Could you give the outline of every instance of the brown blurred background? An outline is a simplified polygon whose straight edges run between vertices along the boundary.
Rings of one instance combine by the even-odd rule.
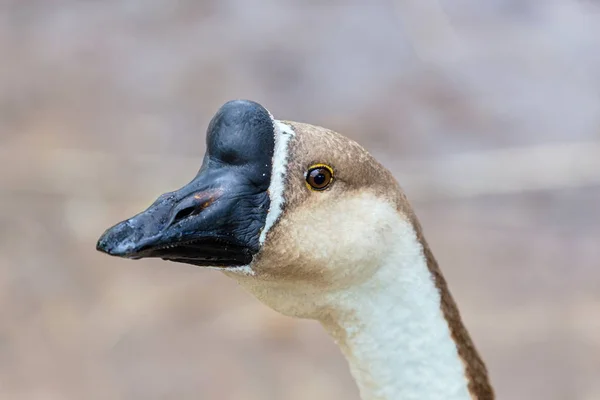
[[[397,176],[411,198],[473,336],[488,365],[500,399],[600,400],[600,247],[600,4],[591,0],[399,0],[395,1],[193,0],[0,0],[0,399],[231,399],[252,400],[357,399],[357,392],[341,354],[317,323],[278,316],[217,272],[158,261],[122,261],[95,252],[95,241],[105,228],[147,207],[159,194],[186,184],[200,166],[207,123],[219,106],[229,99],[248,98],[261,102],[278,117],[324,125],[361,142]]]

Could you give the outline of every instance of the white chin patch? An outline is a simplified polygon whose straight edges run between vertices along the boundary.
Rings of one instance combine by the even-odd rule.
[[[229,267],[225,267],[209,266],[204,268],[216,270],[223,272],[232,272],[241,274],[245,275],[254,276],[255,272],[250,265],[245,265],[243,266]]]

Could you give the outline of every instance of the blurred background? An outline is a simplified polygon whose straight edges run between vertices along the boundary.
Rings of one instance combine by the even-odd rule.
[[[186,184],[200,167],[207,123],[221,104],[236,97],[260,101],[278,118],[321,124],[359,141],[396,174],[411,199],[475,341],[485,360],[500,399],[600,400],[600,212],[600,4],[591,0],[373,0],[369,1],[115,0],[0,0],[0,398],[9,400],[62,399],[236,399],[248,400],[359,399],[341,353],[316,322],[288,319],[268,309],[218,272],[152,260],[134,262],[110,258],[95,251],[95,241],[107,227],[145,208],[160,194]]]

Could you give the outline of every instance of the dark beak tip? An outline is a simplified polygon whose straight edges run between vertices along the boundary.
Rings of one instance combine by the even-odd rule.
[[[105,247],[105,243],[101,240],[103,239],[99,239],[97,242],[96,246],[96,250],[102,252],[107,253],[107,248]]]
[[[110,255],[113,255],[113,251],[114,246],[111,246],[107,240],[106,241],[104,235],[102,236],[101,236],[96,245],[96,250],[103,253]]]
[[[105,234],[101,236],[96,245],[96,249],[97,251],[110,255],[117,256],[119,255],[115,253],[115,246],[110,243],[110,241],[105,238],[106,234]]]
[[[96,250],[102,253],[112,256],[126,258],[132,258],[133,254],[133,251],[117,244],[111,244],[110,242],[100,239],[97,243]]]
[[[130,235],[130,228],[127,223],[121,223],[105,231],[98,240],[96,246],[96,250],[103,253],[113,256],[122,257],[129,257],[133,252],[133,248],[132,243],[126,243]]]
[[[107,239],[110,229],[108,229],[100,236],[96,244],[96,250],[102,252],[106,253],[110,253],[110,249],[109,242]]]

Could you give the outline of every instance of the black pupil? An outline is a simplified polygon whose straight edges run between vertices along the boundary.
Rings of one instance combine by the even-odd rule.
[[[323,187],[324,186],[328,183],[327,176],[328,171],[324,171],[323,169],[316,169],[311,172],[311,174],[312,182],[313,186],[319,187]]]
[[[314,178],[314,183],[319,186],[323,185],[325,182],[326,178],[324,174],[322,173],[318,173]]]

